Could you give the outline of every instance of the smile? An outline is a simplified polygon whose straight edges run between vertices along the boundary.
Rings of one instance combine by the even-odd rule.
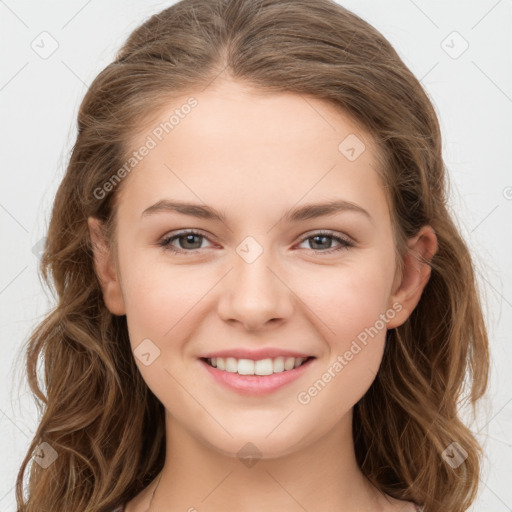
[[[269,358],[257,360],[229,357],[216,357],[204,359],[209,365],[219,370],[231,373],[237,373],[240,375],[253,375],[264,376],[289,371],[299,367],[312,358],[292,357],[283,357]]]
[[[316,357],[285,357],[280,356],[273,358],[268,358],[255,360],[242,358],[225,357],[199,358],[198,360],[202,368],[208,373],[215,383],[219,384],[223,387],[240,394],[257,396],[269,394],[282,388],[301,377],[313,363]]]

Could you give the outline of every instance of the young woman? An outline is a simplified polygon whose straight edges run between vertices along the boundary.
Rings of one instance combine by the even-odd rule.
[[[448,213],[439,124],[428,96],[383,36],[368,24],[331,0],[183,0],[149,19],[130,36],[115,60],[93,81],[79,110],[77,138],[66,174],[56,196],[42,264],[44,278],[55,285],[59,303],[32,335],[26,352],[30,386],[43,405],[43,415],[17,480],[18,512],[62,510],[86,512],[227,511],[466,511],[475,498],[478,483],[480,447],[457,413],[461,398],[474,405],[486,389],[488,362],[487,336],[469,251]],[[37,362],[44,361],[44,390],[37,380]]]

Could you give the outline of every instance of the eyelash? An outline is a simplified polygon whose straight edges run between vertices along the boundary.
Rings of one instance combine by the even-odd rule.
[[[300,245],[305,241],[318,236],[322,236],[331,238],[341,244],[339,247],[325,250],[308,249],[321,255],[334,253],[354,247],[355,243],[347,238],[336,236],[333,232],[321,230],[301,239],[299,243]],[[177,248],[170,245],[172,241],[173,241],[187,235],[195,235],[209,240],[209,238],[201,232],[193,230],[186,230],[171,236],[166,237],[157,244],[165,250],[168,250],[176,254],[195,253],[202,249],[186,250]]]

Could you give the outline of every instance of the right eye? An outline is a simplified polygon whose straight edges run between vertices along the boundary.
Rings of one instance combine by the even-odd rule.
[[[197,239],[209,239],[206,236],[199,232],[194,230],[186,230],[173,235],[164,237],[159,243],[160,246],[175,253],[189,253],[201,249],[201,240],[198,242]],[[182,247],[176,247],[172,244],[176,239]],[[199,247],[197,247],[198,243]]]

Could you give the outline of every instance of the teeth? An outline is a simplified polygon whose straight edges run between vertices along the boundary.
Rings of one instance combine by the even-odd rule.
[[[234,358],[229,357],[225,359],[225,371],[232,373],[234,373],[238,371],[238,364],[236,359]]]
[[[289,357],[290,358],[286,358],[284,362],[284,366],[285,370],[290,370],[294,368],[295,364],[295,358]]]
[[[274,373],[278,373],[296,368],[303,364],[306,358],[283,357],[271,358],[256,361],[248,359],[238,359],[231,357],[224,358],[219,357],[206,360],[210,365],[221,370],[242,375],[270,375]]]

